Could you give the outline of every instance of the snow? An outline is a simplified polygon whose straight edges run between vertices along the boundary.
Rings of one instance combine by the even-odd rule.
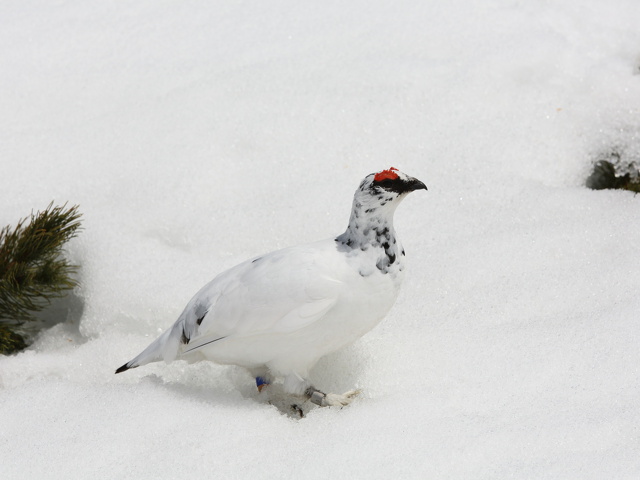
[[[507,0],[432,2],[266,2],[37,1],[0,4],[0,192],[0,226],[11,223],[52,201],[81,204],[84,230],[68,247],[68,258],[81,266],[80,286],[61,308],[69,319],[45,331],[26,352],[0,359],[0,475],[3,479],[146,478],[543,478],[640,478],[640,344],[637,198],[625,191],[589,191],[583,185],[594,159],[615,148],[636,159],[640,151],[640,32],[637,0],[541,2]],[[112,371],[137,353],[175,320],[190,297],[216,274],[256,254],[341,233],[347,224],[353,192],[364,175],[394,166],[424,181],[430,191],[413,193],[396,212],[396,229],[407,252],[409,271],[398,302],[383,323],[351,347],[323,359],[313,373],[313,383],[327,391],[364,390],[351,407],[315,409],[299,421],[281,413],[239,368],[203,363],[153,364],[115,376]]]

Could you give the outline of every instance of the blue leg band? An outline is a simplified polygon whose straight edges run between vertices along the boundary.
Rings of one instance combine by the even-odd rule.
[[[264,385],[269,385],[269,382],[267,381],[263,378],[259,376],[255,378],[255,379],[257,387],[260,387]]]

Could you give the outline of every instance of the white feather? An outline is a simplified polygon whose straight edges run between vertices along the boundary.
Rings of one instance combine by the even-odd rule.
[[[117,371],[124,370],[162,359],[169,361],[182,357],[189,359],[205,358],[223,364],[233,364],[285,378],[285,390],[299,395],[306,389],[309,371],[320,358],[356,340],[378,324],[394,304],[404,275],[404,251],[396,239],[392,221],[395,208],[405,194],[417,188],[426,188],[422,183],[397,171],[386,171],[397,178],[394,189],[384,189],[372,174],[365,179],[356,193],[350,222],[346,232],[337,238],[283,249],[244,262],[220,274],[198,292],[187,305],[175,324],[139,355]],[[331,397],[322,401],[327,405],[341,403]],[[354,396],[354,392],[341,398],[346,401]]]

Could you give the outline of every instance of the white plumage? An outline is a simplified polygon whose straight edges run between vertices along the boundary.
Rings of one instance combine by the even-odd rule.
[[[208,359],[219,363],[243,366],[268,383],[274,377],[284,377],[284,391],[296,395],[305,395],[319,405],[346,405],[357,392],[351,391],[342,395],[322,393],[307,382],[309,371],[321,357],[353,342],[378,324],[395,302],[404,274],[404,251],[395,236],[393,214],[398,204],[409,192],[427,187],[421,182],[393,168],[365,177],[355,194],[349,225],[346,231],[338,237],[300,246],[286,248],[244,262],[218,275],[192,298],[176,322],[139,355],[118,369],[117,373],[159,360],[172,361],[178,358],[191,360]]]

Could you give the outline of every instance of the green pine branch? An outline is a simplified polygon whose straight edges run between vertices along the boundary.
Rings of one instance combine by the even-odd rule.
[[[0,354],[9,354],[23,349],[27,347],[27,345],[23,337],[13,331],[10,325],[5,325],[0,323]]]
[[[77,266],[69,264],[62,255],[63,246],[67,241],[76,236],[81,224],[77,205],[69,208],[65,205],[56,207],[51,203],[43,212],[39,212],[19,221],[15,228],[7,226],[0,230],[0,323],[9,323],[13,325],[34,319],[33,314],[45,308],[53,299],[62,297],[69,290],[78,285],[73,276],[77,270]]]

